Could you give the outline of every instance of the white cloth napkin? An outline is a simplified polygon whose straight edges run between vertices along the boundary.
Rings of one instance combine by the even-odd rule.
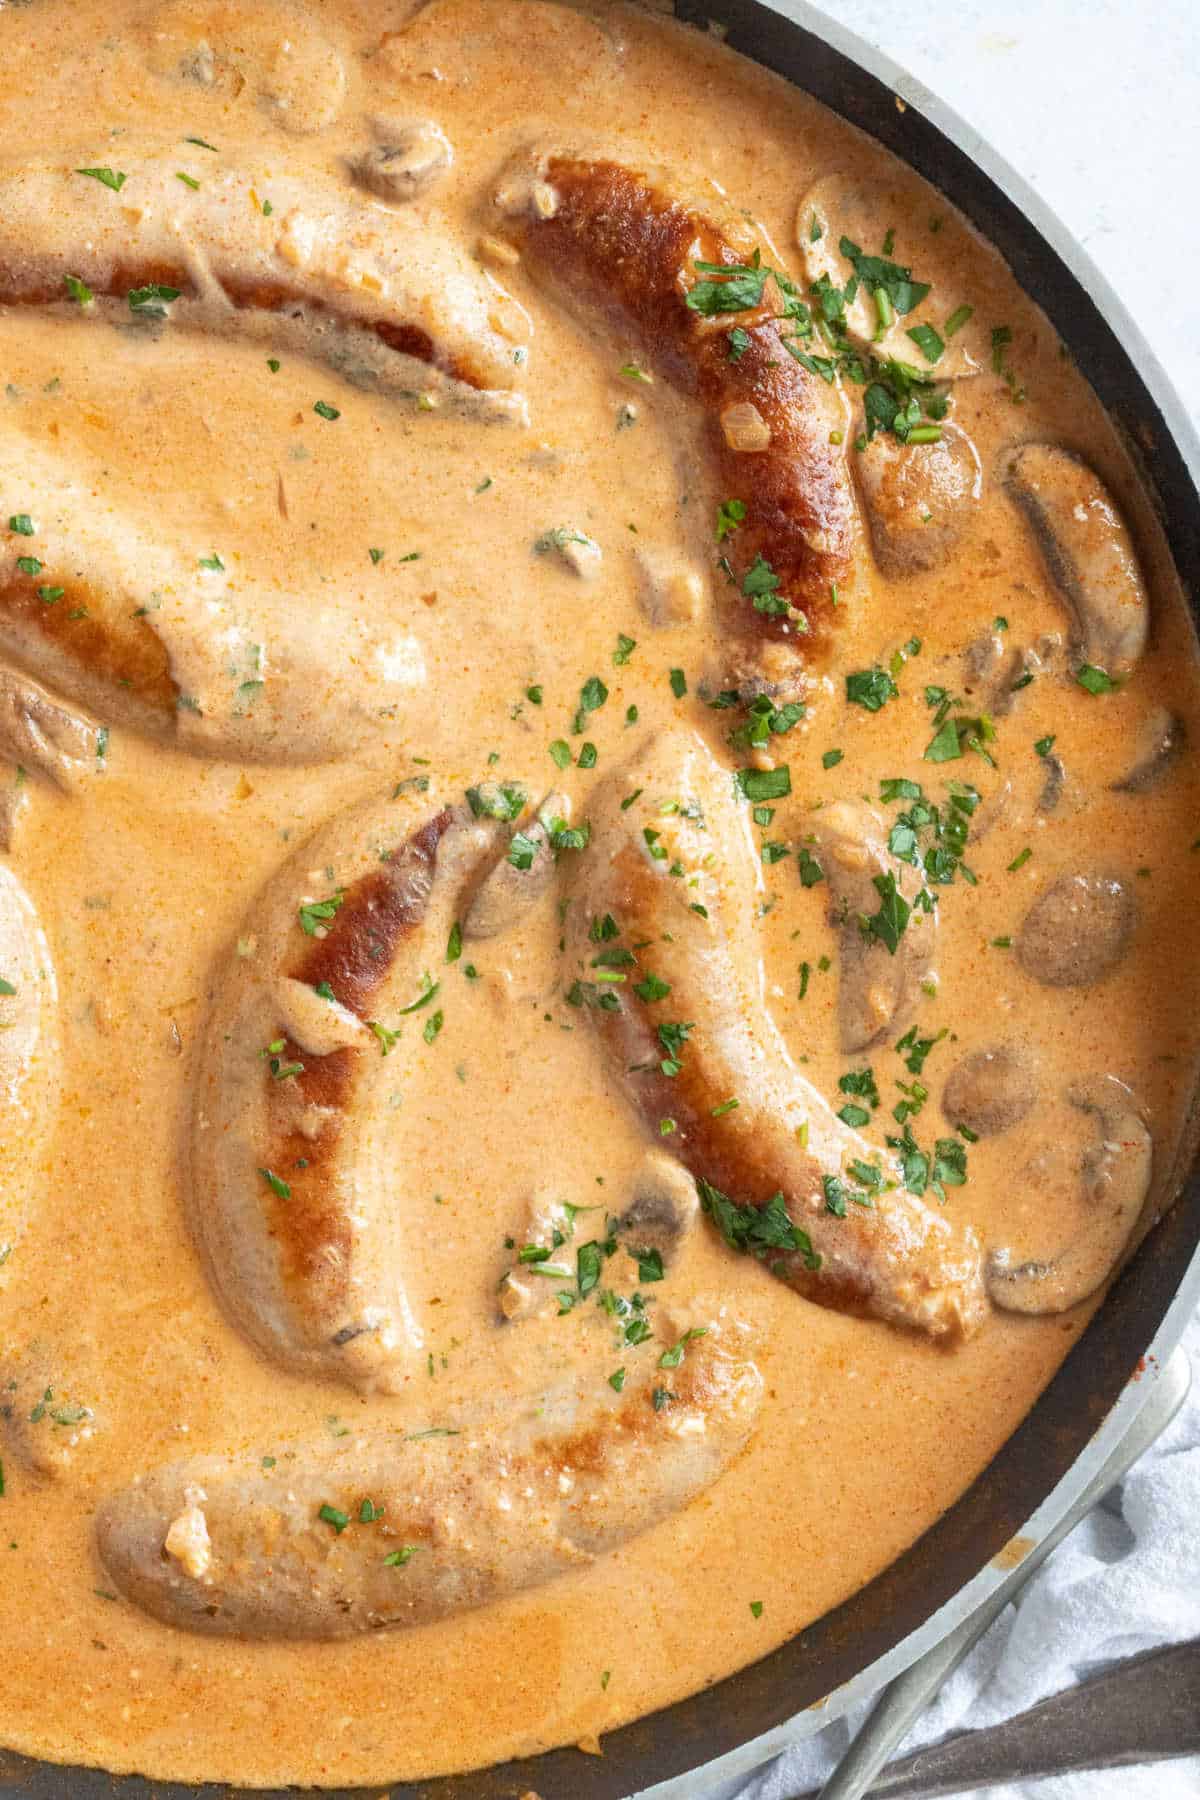
[[[1200,1312],[1183,1339],[1193,1370],[1193,1385],[1184,1406],[1161,1439],[1048,1560],[989,1630],[917,1725],[899,1755],[951,1733],[988,1727],[1070,1686],[1099,1665],[1147,1649],[1200,1636]],[[979,1790],[989,1800],[1182,1800],[1200,1797],[1200,1756],[1104,1772],[1089,1772]],[[716,1790],[739,1800],[781,1800],[821,1785],[871,1709],[865,1702],[819,1734],[788,1751],[741,1786]]]

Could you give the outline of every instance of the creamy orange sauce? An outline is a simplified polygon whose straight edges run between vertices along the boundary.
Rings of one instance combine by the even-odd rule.
[[[1177,954],[1178,922],[1191,904],[1199,777],[1186,754],[1150,792],[1115,792],[1146,716],[1163,705],[1200,736],[1193,636],[1150,512],[1113,429],[1043,318],[943,202],[819,106],[695,32],[623,7],[436,0],[420,11],[353,0],[277,5],[39,0],[1,16],[0,158],[6,172],[141,163],[180,173],[178,213],[236,159],[261,202],[320,178],[367,207],[346,166],[372,142],[369,118],[434,120],[454,150],[433,199],[453,250],[487,273],[490,330],[513,351],[528,424],[355,386],[287,337],[150,327],[121,313],[2,308],[0,517],[32,516],[34,536],[9,531],[3,557],[36,556],[53,519],[111,543],[133,604],[152,605],[166,567],[182,592],[208,557],[246,643],[268,644],[262,701],[274,723],[270,750],[155,739],[90,706],[107,736],[68,792],[28,775],[7,856],[40,921],[39,979],[49,994],[42,1034],[9,1098],[0,1157],[0,1362],[22,1398],[0,1422],[0,1636],[7,1650],[0,1741],[29,1754],[189,1780],[372,1784],[473,1766],[606,1732],[757,1659],[870,1579],[949,1507],[1016,1426],[1086,1323],[1088,1305],[1048,1318],[992,1311],[978,1336],[953,1349],[804,1301],[700,1223],[671,1282],[670,1317],[721,1324],[758,1362],[767,1392],[751,1441],[716,1483],[667,1521],[556,1581],[437,1623],[334,1643],[229,1641],[170,1630],[116,1597],[93,1548],[92,1515],[126,1482],[194,1451],[281,1458],[296,1441],[399,1422],[408,1432],[561,1376],[602,1385],[618,1357],[572,1314],[498,1327],[494,1297],[537,1190],[617,1211],[647,1145],[569,992],[552,898],[509,933],[436,967],[442,1027],[414,1061],[389,1142],[403,1178],[405,1283],[423,1352],[392,1394],[368,1394],[269,1362],[221,1311],[188,1229],[190,1114],[208,1008],[263,886],[308,836],[347,806],[429,772],[454,793],[494,776],[568,794],[580,821],[596,783],[657,731],[693,725],[733,769],[750,761],[725,736],[744,714],[706,708],[698,692],[722,649],[712,620],[716,507],[687,408],[662,384],[627,375],[632,349],[559,307],[494,246],[491,199],[505,160],[531,143],[572,144],[670,171],[697,205],[741,211],[772,264],[803,276],[796,209],[821,175],[889,194],[878,215],[916,277],[936,262],[948,295],[928,316],[976,307],[962,338],[980,370],[952,383],[952,417],[978,451],[982,492],[953,555],[925,573],[886,579],[861,534],[857,577],[840,597],[834,658],[812,681],[805,717],[769,746],[793,790],[754,837],[787,846],[739,921],[762,949],[771,1011],[809,1081],[837,1106],[844,1073],[871,1066],[883,1104],[863,1131],[879,1147],[911,1072],[890,1040],[848,1057],[837,1047],[838,947],[825,885],[802,886],[795,854],[832,800],[880,801],[881,781],[972,782],[995,820],[964,852],[977,880],[939,888],[936,971],[917,1013],[928,1096],[912,1127],[924,1148],[954,1131],[939,1102],[949,1072],[972,1051],[1013,1044],[1036,1061],[1037,1104],[1018,1128],[968,1145],[968,1181],[946,1189],[946,1211],[1021,1258],[1050,1258],[1087,1226],[1070,1176],[1091,1132],[1063,1091],[1083,1074],[1126,1082],[1154,1141],[1154,1207],[1170,1200],[1197,1053],[1196,979]],[[964,694],[963,649],[1001,617],[1014,649],[1066,630],[1063,602],[1000,474],[1004,452],[1020,441],[1062,442],[1087,456],[1132,525],[1151,602],[1150,646],[1118,692],[1092,695],[1060,669],[1021,688],[982,755],[932,765],[929,685]],[[1040,986],[1006,943],[1055,877],[1082,870],[1118,876],[1134,894],[1137,921],[1123,958],[1096,986]],[[255,680],[192,612],[188,638],[163,634],[181,692]],[[665,627],[647,618],[638,549],[682,557],[704,599],[693,619]],[[898,692],[875,714],[846,701],[846,674],[891,667]],[[539,539],[563,526],[600,546],[599,569],[582,576]],[[1048,736],[1068,773],[1063,801],[1039,814]],[[98,220],[146,200],[79,177]],[[596,744],[595,770],[551,760],[554,740]],[[844,444],[853,459],[861,390],[844,383]],[[581,687],[596,675],[609,693],[574,732]],[[991,370],[991,327],[1009,326],[1004,378]],[[54,1396],[32,1421],[29,1384]],[[314,755],[326,714],[337,750]]]

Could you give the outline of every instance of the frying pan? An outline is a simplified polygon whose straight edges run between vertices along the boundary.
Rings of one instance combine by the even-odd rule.
[[[602,1760],[567,1749],[461,1776],[395,1786],[389,1800],[514,1800],[532,1788],[542,1800],[617,1800],[621,1796],[682,1800],[697,1793],[697,1769],[719,1759],[724,1775],[748,1769],[806,1729],[795,1717],[811,1708],[807,1728],[814,1730],[896,1673],[963,1617],[999,1577],[987,1565],[1059,1488],[1058,1504],[1083,1487],[1139,1401],[1138,1374],[1147,1382],[1177,1343],[1200,1298],[1200,1165],[1193,1166],[1170,1213],[1147,1238],[1031,1412],[977,1480],[936,1524],[874,1581],[768,1656],[714,1687],[605,1736]],[[731,46],[794,83],[888,148],[938,186],[1004,256],[1021,286],[1041,305],[1116,424],[1138,468],[1193,609],[1200,607],[1200,439],[1133,320],[1079,246],[1021,179],[956,115],[885,57],[801,0],[676,0],[676,15],[692,24],[721,23]],[[0,1790],[31,1800],[237,1800],[228,1786],[198,1788],[38,1763],[0,1752]]]

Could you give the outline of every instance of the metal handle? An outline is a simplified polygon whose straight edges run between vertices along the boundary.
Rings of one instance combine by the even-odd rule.
[[[914,1723],[969,1651],[1055,1548],[1157,1438],[1183,1402],[1190,1384],[1190,1371],[1185,1353],[1178,1348],[1159,1374],[1132,1425],[1083,1492],[1007,1579],[965,1620],[886,1687],[858,1735],[820,1792],[818,1800],[861,1800]]]

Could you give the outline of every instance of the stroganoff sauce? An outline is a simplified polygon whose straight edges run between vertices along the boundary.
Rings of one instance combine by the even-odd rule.
[[[23,974],[1,965],[0,1020],[29,980],[51,997],[38,1050],[59,1108],[45,1146],[34,1128],[51,1103],[33,1090],[5,1147],[0,1543],[1,1740],[31,1754],[171,1777],[255,1783],[383,1783],[591,1738],[758,1658],[882,1569],[952,1502],[1015,1427],[1087,1321],[1088,1305],[1052,1315],[996,1309],[957,1347],[810,1304],[699,1223],[661,1306],[644,1282],[650,1340],[583,1332],[572,1243],[564,1306],[514,1327],[497,1325],[496,1287],[525,1242],[537,1193],[574,1206],[577,1241],[602,1240],[645,1155],[646,1139],[589,1026],[551,894],[505,935],[429,955],[432,1002],[381,1022],[411,1045],[387,1140],[418,1354],[394,1394],[371,1394],[269,1362],[221,1311],[186,1223],[191,1107],[211,995],[231,959],[256,955],[254,897],[307,836],[352,803],[428,780],[455,797],[492,779],[569,797],[578,827],[600,782],[661,731],[696,729],[743,782],[762,886],[747,881],[737,927],[763,956],[770,1010],[807,1078],[873,1146],[928,1159],[926,1198],[1020,1266],[1081,1242],[1094,1220],[1079,1184],[1098,1116],[1068,1099],[1073,1082],[1117,1077],[1152,1137],[1156,1193],[1170,1194],[1197,1050],[1196,984],[1175,937],[1193,882],[1198,777],[1187,754],[1120,790],[1161,707],[1194,742],[1200,723],[1191,631],[1127,459],[1046,322],[941,200],[820,107],[696,33],[632,10],[453,0],[429,4],[40,0],[4,11],[0,143],[5,182],[61,167],[71,198],[37,229],[83,260],[91,229],[128,236],[207,202],[235,164],[250,180],[227,199],[286,229],[307,182],[354,208],[376,205],[348,168],[381,141],[371,120],[434,122],[453,148],[430,228],[485,275],[493,367],[510,357],[529,423],[350,383],[285,328],[187,330],[159,268],[140,301],[2,309],[5,557],[39,560],[53,523],[81,534],[78,564],[32,574],[43,607],[80,608],[72,583],[98,537],[111,544],[132,612],[195,591],[191,627],[162,626],[183,708],[223,706],[228,742],[157,741],[104,715],[69,792],[27,774],[7,856],[45,932]],[[509,156],[532,146],[593,152],[659,170],[807,291],[841,237],[933,284],[905,359],[952,373],[950,417],[978,455],[961,541],[925,569],[886,575],[864,533],[802,716],[711,706],[724,649],[708,608],[743,496],[714,490],[689,408],[625,341],[564,307],[530,276],[492,202]],[[209,1638],[164,1627],[119,1598],[94,1549],[93,1517],[106,1498],[167,1461],[210,1450],[276,1468],[295,1444],[394,1424],[410,1436],[568,1378],[585,1390],[668,1350],[692,1327],[717,1330],[761,1368],[767,1390],[750,1443],[715,1484],[664,1523],[548,1584],[431,1624],[326,1643]],[[871,804],[889,834],[924,800],[949,808],[949,781],[978,793],[953,879],[936,886],[936,950],[907,1033],[846,1054],[825,814],[835,801]],[[1135,531],[1152,609],[1150,643],[1128,680],[1064,657],[1068,615],[1006,456],[1028,442],[1067,444],[1097,470]],[[969,1098],[942,1105],[946,1082],[971,1055],[1000,1047],[1018,1053],[1019,1123],[970,1131]],[[1077,873],[1118,884],[1061,982],[1055,926],[1021,928],[1038,898]],[[862,280],[883,330],[906,330],[893,277]],[[844,379],[840,443],[854,459],[864,388]],[[235,721],[273,708],[266,757]],[[312,898],[336,891],[338,872],[316,867]]]

